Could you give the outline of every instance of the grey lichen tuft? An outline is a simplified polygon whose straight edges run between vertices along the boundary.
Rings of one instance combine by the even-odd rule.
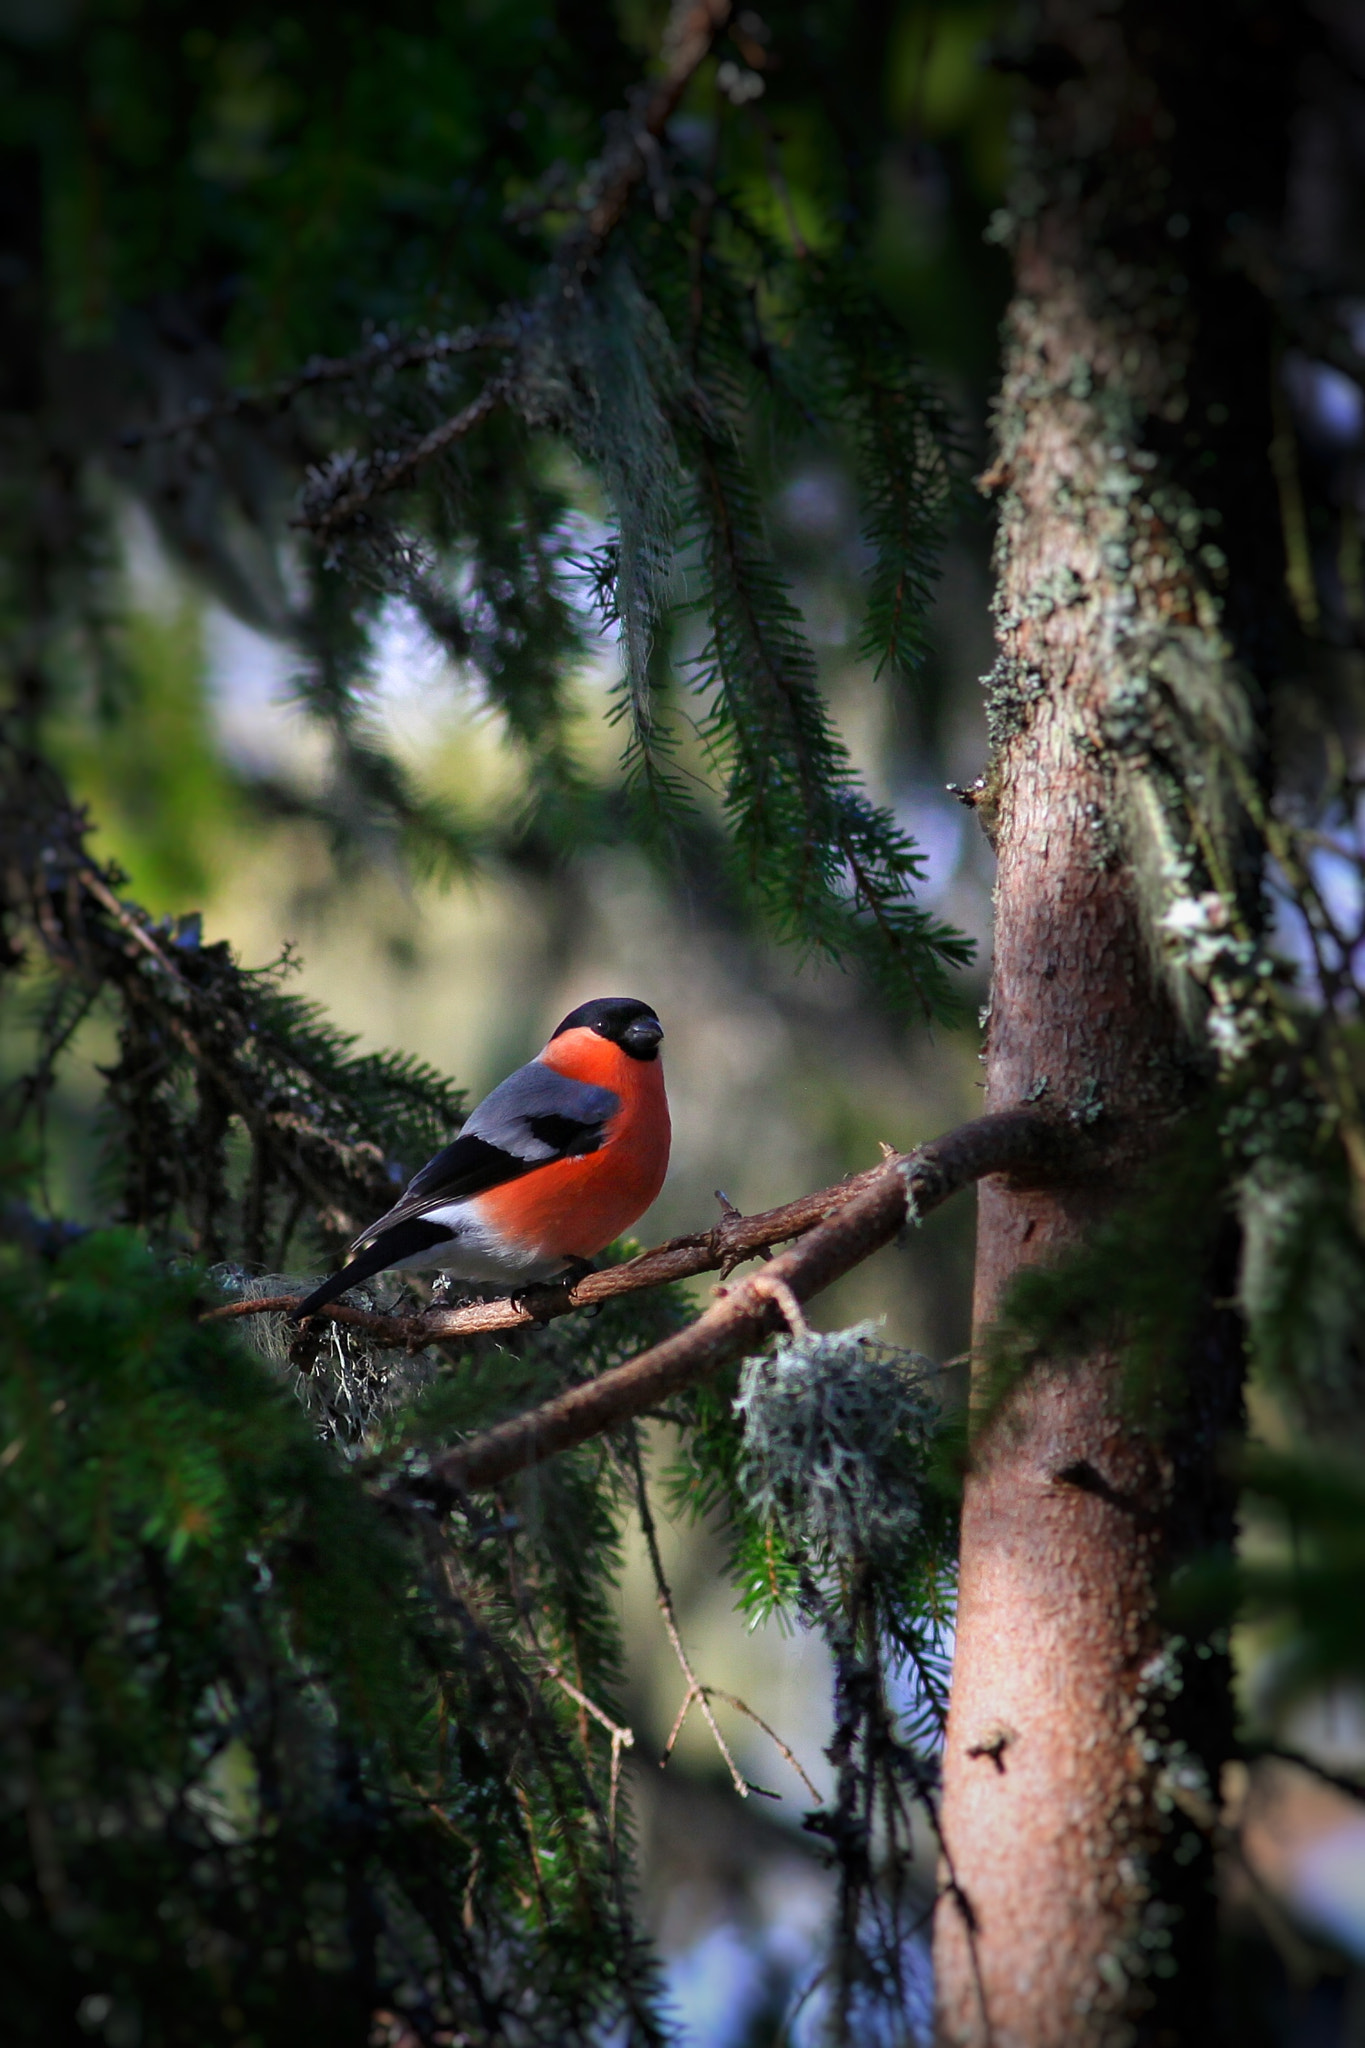
[[[1205,1023],[1208,1040],[1222,1070],[1231,1071],[1272,1038],[1275,1023],[1265,1003],[1266,984],[1274,969],[1270,955],[1258,941],[1236,930],[1228,897],[1215,890],[1175,896],[1158,923],[1170,957],[1202,989],[1209,1002]]]
[[[980,681],[984,692],[988,735],[993,753],[997,753],[1026,725],[1029,708],[1045,693],[1046,685],[1040,672],[1015,656],[1002,651],[998,653],[991,669]]]
[[[1248,682],[1215,632],[1192,626],[1169,626],[1126,638],[1115,661],[1103,715],[1104,735],[1118,771],[1119,807],[1150,944],[1193,1039],[1204,1037],[1221,1069],[1237,1067],[1266,1036],[1264,978],[1270,970],[1268,957],[1253,936],[1260,871],[1241,793],[1253,775],[1255,735]]]
[[[925,1462],[938,1410],[923,1386],[929,1361],[879,1341],[876,1324],[864,1323],[832,1334],[812,1333],[782,1341],[772,1356],[747,1360],[734,1406],[745,1426],[738,1478],[759,1521],[780,1526],[791,1542],[819,1561],[846,1558],[891,1562],[922,1527]]]
[[[436,1369],[429,1356],[378,1346],[364,1332],[343,1323],[328,1323],[319,1331],[304,1334],[282,1313],[268,1312],[241,1319],[235,1326],[237,1333],[302,1403],[323,1437],[336,1441],[342,1449],[361,1443],[367,1433],[434,1376]],[[294,1284],[285,1275],[253,1274],[226,1261],[210,1268],[208,1276],[230,1300],[259,1300],[289,1292]],[[358,1304],[374,1310],[381,1305],[369,1289],[354,1289]]]

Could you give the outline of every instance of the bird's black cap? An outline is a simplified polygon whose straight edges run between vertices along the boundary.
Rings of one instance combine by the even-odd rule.
[[[589,1029],[620,1046],[631,1057],[644,1060],[655,1059],[664,1034],[656,1014],[650,1005],[637,999],[619,997],[597,999],[579,1006],[562,1021],[552,1035],[552,1039],[571,1029],[582,1028]]]

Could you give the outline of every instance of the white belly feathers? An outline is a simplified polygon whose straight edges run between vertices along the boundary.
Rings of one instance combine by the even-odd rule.
[[[390,1270],[404,1269],[445,1272],[453,1278],[479,1283],[535,1283],[552,1277],[568,1263],[563,1258],[538,1259],[533,1251],[502,1244],[478,1218],[475,1200],[424,1211],[424,1221],[451,1231],[451,1238],[391,1262]]]

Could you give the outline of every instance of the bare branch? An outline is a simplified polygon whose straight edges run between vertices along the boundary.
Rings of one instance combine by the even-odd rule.
[[[987,1175],[1049,1176],[1076,1163],[1078,1135],[1070,1124],[1041,1112],[1022,1109],[974,1120],[915,1153],[894,1159],[863,1178],[862,1187],[753,1278],[728,1289],[685,1330],[627,1362],[465,1442],[436,1460],[421,1483],[423,1490],[456,1499],[469,1489],[488,1486],[634,1417],[761,1343],[785,1318],[768,1282],[782,1282],[798,1303],[809,1300],[957,1191]]]
[[[753,1278],[752,1285],[757,1292],[776,1302],[793,1337],[800,1339],[810,1335],[809,1327],[800,1305],[792,1291],[785,1281],[772,1274],[761,1274]]]
[[[406,1315],[387,1314],[335,1302],[317,1312],[317,1319],[346,1323],[385,1345],[407,1349],[532,1325],[633,1292],[720,1270],[723,1277],[750,1256],[770,1257],[772,1245],[802,1236],[896,1172],[913,1188],[916,1215],[924,1214],[986,1172],[1022,1172],[1054,1167],[1075,1145],[1074,1133],[1043,1112],[1021,1111],[968,1124],[914,1153],[890,1154],[883,1164],[768,1211],[745,1217],[723,1196],[723,1218],[708,1232],[687,1234],[570,1285],[527,1290],[523,1295]],[[289,1313],[308,1289],[301,1285],[298,1292],[232,1302],[207,1311],[203,1321],[230,1320],[262,1313]],[[995,1147],[1013,1146],[1010,1156],[971,1172],[962,1169],[980,1142],[995,1160]],[[769,1266],[762,1281],[770,1289],[783,1278]],[[945,1173],[955,1177],[938,1193],[936,1177]]]
[[[542,1667],[544,1675],[553,1681],[609,1734],[611,1743],[611,1757],[608,1814],[608,1831],[614,1842],[622,1756],[623,1750],[634,1746],[635,1738],[632,1728],[616,1722],[584,1692],[571,1682],[557,1663],[545,1662]]]
[[[720,1687],[707,1686],[701,1689],[707,1696],[721,1699],[750,1720],[770,1739],[781,1755],[799,1777],[803,1785],[817,1805],[821,1802],[819,1791],[792,1750],[769,1724],[741,1698]]]
[[[699,1704],[718,1750],[729,1771],[735,1790],[743,1798],[763,1788],[751,1786],[741,1773],[715,1719],[708,1696],[711,1689],[702,1685],[695,1675],[683,1645],[668,1581],[664,1572],[636,1432],[629,1431],[629,1459],[634,1474],[637,1504],[656,1588],[656,1596],[670,1644],[686,1682],[686,1690],[660,1760],[660,1769],[667,1764],[692,1704]]]
[[[748,1218],[727,1204],[721,1223],[708,1232],[682,1235],[617,1266],[588,1275],[570,1286],[547,1285],[520,1295],[403,1316],[359,1309],[339,1301],[317,1311],[317,1318],[345,1322],[373,1336],[380,1343],[409,1347],[532,1325],[621,1295],[719,1270],[723,1276],[750,1256],[771,1256],[771,1245],[802,1234],[867,1186],[880,1169],[871,1169],[846,1181]],[[208,1312],[203,1320],[229,1320],[261,1313],[285,1313],[294,1307],[308,1288],[301,1286],[297,1292],[229,1303]]]

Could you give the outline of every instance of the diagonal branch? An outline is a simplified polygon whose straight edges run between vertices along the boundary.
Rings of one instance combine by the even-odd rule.
[[[419,467],[466,436],[509,398],[514,388],[514,374],[505,371],[490,379],[466,406],[437,425],[413,445],[383,461],[349,473],[353,481],[318,510],[305,512],[294,524],[306,526],[319,535],[336,530],[375,497],[394,488],[412,476]]]
[[[800,1303],[810,1299],[896,1237],[902,1229],[977,1180],[991,1174],[1047,1175],[1076,1165],[1078,1133],[1066,1122],[1033,1110],[1016,1110],[974,1120],[913,1154],[894,1157],[867,1177],[861,1189],[756,1275],[729,1288],[688,1328],[622,1365],[569,1389],[520,1416],[484,1431],[434,1460],[420,1484],[424,1494],[455,1500],[472,1488],[487,1487],[626,1421],[754,1348],[785,1323],[777,1281]]]
[[[1064,1150],[1074,1150],[1077,1134],[1042,1111],[1018,1111],[968,1124],[914,1153],[889,1155],[882,1165],[768,1211],[745,1217],[727,1203],[720,1222],[709,1231],[684,1235],[568,1286],[550,1285],[515,1296],[404,1315],[387,1314],[336,1302],[318,1311],[316,1319],[340,1322],[363,1332],[379,1344],[410,1349],[532,1325],[630,1293],[720,1271],[723,1278],[744,1259],[760,1254],[769,1258],[772,1245],[805,1235],[885,1179],[889,1170],[913,1176],[917,1215],[931,1209],[986,1172],[1038,1170],[1055,1166]],[[230,1320],[265,1313],[289,1313],[307,1288],[298,1291],[235,1301],[207,1311],[203,1321]],[[971,1172],[964,1169],[980,1142],[973,1134],[988,1131],[991,1163]],[[761,1291],[774,1288],[784,1276],[771,1265],[758,1279]],[[932,1193],[931,1176],[947,1174],[952,1184]]]
[[[259,390],[234,389],[213,400],[203,399],[178,414],[145,427],[129,429],[120,436],[119,447],[131,451],[244,414],[266,415],[286,408],[303,393],[330,384],[351,382],[375,370],[391,372],[444,361],[476,351],[512,348],[517,337],[506,321],[496,321],[483,328],[464,326],[454,332],[395,345],[381,332],[350,356],[310,358],[301,370]]]
[[[568,231],[556,254],[556,266],[562,275],[586,271],[622,217],[635,185],[647,174],[653,153],[692,78],[729,18],[732,0],[675,0],[662,38],[663,71],[653,85],[635,89],[627,115],[596,166],[580,225]]]
[[[732,1267],[755,1255],[770,1256],[772,1245],[803,1234],[866,1187],[882,1169],[875,1168],[766,1212],[746,1216],[728,1206],[719,1223],[709,1231],[679,1236],[616,1266],[589,1275],[569,1286],[550,1284],[521,1295],[404,1315],[367,1311],[339,1301],[317,1311],[317,1319],[345,1322],[384,1344],[409,1347],[528,1326],[626,1294],[719,1270],[724,1277]],[[209,1311],[202,1320],[231,1320],[255,1314],[290,1312],[307,1289],[302,1284],[296,1292],[235,1301]]]

